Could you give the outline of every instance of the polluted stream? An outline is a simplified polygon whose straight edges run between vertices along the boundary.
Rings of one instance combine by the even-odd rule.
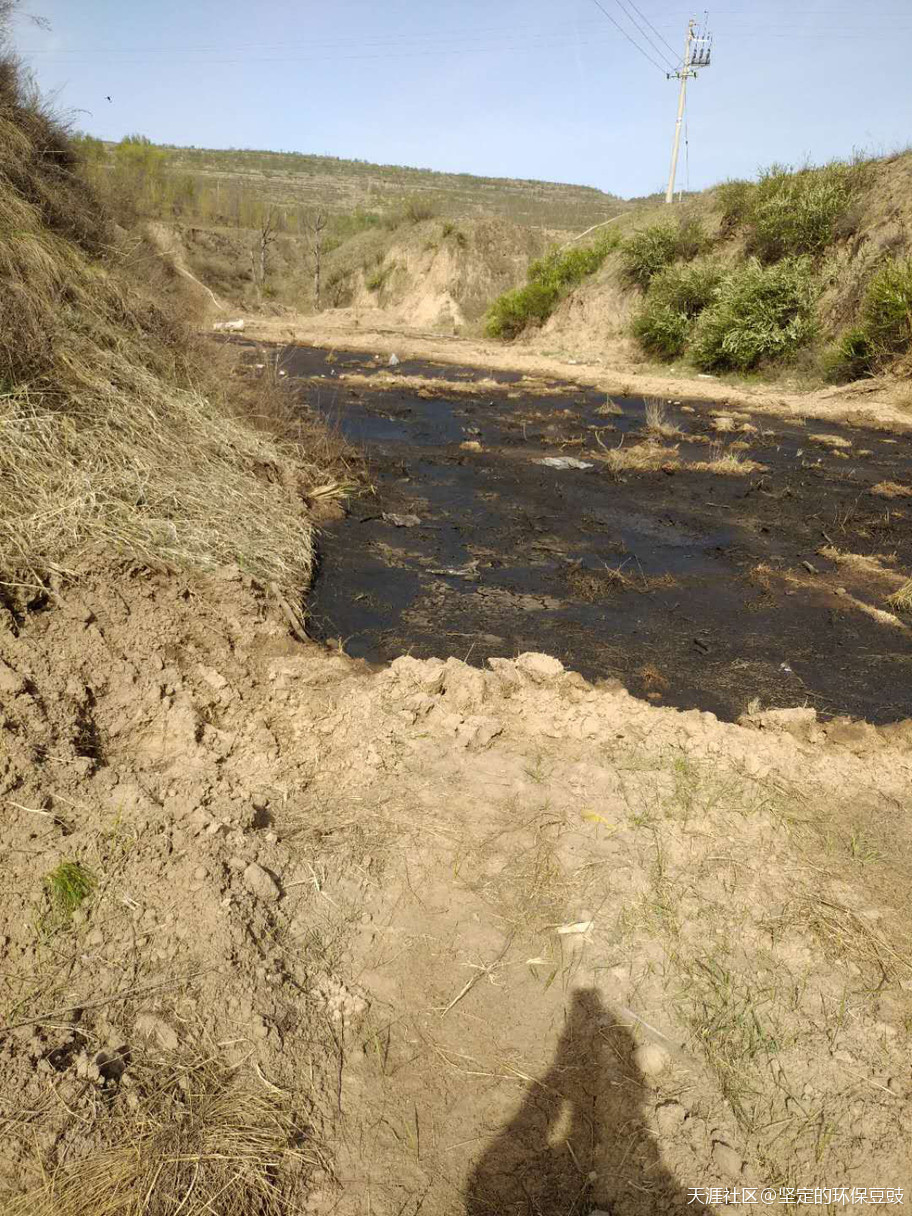
[[[364,452],[373,489],[350,502],[346,518],[321,527],[319,570],[307,604],[309,632],[375,664],[406,654],[422,658],[455,656],[473,664],[526,651],[547,652],[592,681],[614,678],[653,703],[708,710],[729,721],[750,708],[808,705],[824,716],[852,715],[878,724],[912,717],[912,619],[894,615],[888,600],[912,570],[912,499],[900,491],[912,484],[911,436],[697,403],[663,402],[658,412],[641,398],[617,398],[564,382],[527,381],[520,375],[406,361],[391,369],[371,354],[288,347],[279,354],[283,369],[307,384],[304,399]]]

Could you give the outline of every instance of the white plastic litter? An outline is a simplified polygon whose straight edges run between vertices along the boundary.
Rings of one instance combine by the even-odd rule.
[[[394,367],[398,366],[400,363],[400,359],[394,352],[389,359],[389,366]]]

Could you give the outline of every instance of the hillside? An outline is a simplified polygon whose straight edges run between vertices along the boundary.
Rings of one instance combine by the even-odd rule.
[[[240,192],[280,208],[324,209],[332,213],[349,213],[361,210],[385,213],[407,199],[417,200],[435,215],[456,219],[483,215],[501,217],[520,225],[553,229],[583,229],[616,214],[626,205],[617,197],[588,186],[519,179],[486,177],[298,153],[246,150],[217,150],[160,146],[169,172],[192,179],[200,190],[215,190],[226,207],[230,198]],[[107,144],[109,156],[117,145]]]
[[[912,335],[912,152],[875,160],[799,170],[772,169],[756,182],[729,182],[695,195],[672,210],[653,200],[634,206],[584,244],[590,252],[588,265],[572,262],[577,253],[532,268],[530,281],[495,303],[488,332],[536,347],[588,357],[607,356],[614,367],[648,370],[663,366],[683,375],[763,376],[789,380],[794,387],[809,387],[825,381],[844,382],[891,370],[907,376]]]

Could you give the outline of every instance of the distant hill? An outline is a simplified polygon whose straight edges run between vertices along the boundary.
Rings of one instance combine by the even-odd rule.
[[[200,179],[210,187],[217,183],[229,188],[240,183],[260,198],[280,206],[322,207],[336,214],[361,209],[381,212],[400,203],[404,197],[419,199],[430,206],[435,215],[457,219],[483,215],[503,217],[523,226],[568,230],[587,228],[627,208],[626,202],[592,187],[529,180],[483,177],[307,154],[246,150],[217,150],[163,146],[170,170]]]

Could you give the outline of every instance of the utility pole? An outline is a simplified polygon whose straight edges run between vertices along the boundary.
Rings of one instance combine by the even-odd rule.
[[[680,80],[679,100],[675,128],[670,172],[665,202],[670,205],[673,201],[675,181],[679,154],[681,130],[685,108],[687,81],[692,76],[696,78],[696,67],[710,67],[712,39],[707,33],[696,35],[696,21],[692,18],[688,23],[682,67],[676,72],[667,74],[668,79],[676,78]]]

